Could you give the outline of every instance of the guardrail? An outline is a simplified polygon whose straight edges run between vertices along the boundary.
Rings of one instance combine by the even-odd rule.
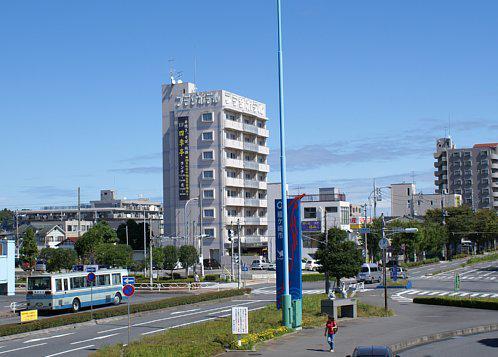
[[[221,284],[216,282],[180,283],[175,283],[154,283],[152,284],[148,283],[144,283],[136,284],[135,287],[138,290],[161,291],[176,291],[183,290],[192,291],[201,289],[206,290],[214,290],[218,291],[222,288],[232,287],[231,284]]]
[[[27,308],[27,302],[25,301],[21,301],[23,302],[12,302],[10,305],[10,310],[14,313],[21,310],[26,310]]]

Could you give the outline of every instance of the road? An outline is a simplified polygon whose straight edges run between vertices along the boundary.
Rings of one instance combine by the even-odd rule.
[[[127,318],[119,320],[80,327],[76,330],[70,329],[47,333],[33,333],[28,337],[7,341],[0,341],[0,356],[25,356],[29,353],[30,357],[41,356],[53,357],[62,355],[79,356],[86,356],[89,352],[94,351],[106,345],[120,343],[127,343]],[[247,306],[250,311],[260,309],[269,304],[274,303],[275,299],[273,291],[274,287],[272,284],[259,284],[254,286],[255,293],[249,295],[221,301],[214,301],[177,307],[161,311],[156,311],[132,319],[131,339],[135,340],[145,336],[161,332],[169,329],[230,316],[232,306]],[[323,283],[305,283],[304,294],[317,294],[322,292]]]
[[[402,357],[443,357],[466,356],[470,356],[477,355],[481,357],[493,357],[498,355],[498,331],[489,333],[466,336],[457,337],[435,343],[425,345],[412,349],[404,351],[398,355]]]

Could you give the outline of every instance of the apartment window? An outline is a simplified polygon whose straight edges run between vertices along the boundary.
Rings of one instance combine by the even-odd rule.
[[[210,113],[203,113],[201,117],[202,122],[213,122],[213,113],[209,112]]]
[[[237,134],[236,134],[232,132],[227,132],[226,134],[226,138],[232,140],[238,140],[237,138]]]
[[[237,119],[235,115],[234,114],[226,113],[225,112],[226,119],[232,120],[233,121],[237,121]]]
[[[237,215],[237,210],[235,209],[227,209],[227,216],[232,217],[236,217]]]
[[[207,208],[203,210],[203,217],[206,218],[215,218],[215,212],[214,208]]]
[[[465,153],[464,151],[464,157],[469,157],[470,156],[470,152],[466,151]]]
[[[236,171],[229,170],[228,172],[227,170],[227,177],[232,178],[237,178],[237,176],[238,176]]]
[[[349,207],[341,207],[341,224],[346,225],[350,223],[350,216]]]
[[[261,217],[265,217],[267,212],[265,211],[267,210],[262,209],[260,211],[259,209],[258,216]]]
[[[248,209],[248,210],[245,211],[245,217],[254,217],[255,213],[254,211]]]
[[[305,207],[304,210],[304,217],[305,219],[316,218],[316,207]]]
[[[471,175],[471,170],[465,170],[465,175],[468,175],[466,176]]]
[[[410,188],[407,188],[407,195],[410,196]]]
[[[487,188],[482,190],[482,194],[487,196],[488,194],[489,196],[489,189]]]
[[[482,151],[481,153],[482,157],[487,157],[488,155],[487,151]]]
[[[327,213],[336,213],[338,212],[338,208],[336,207],[325,207],[326,214]]]
[[[213,228],[204,228],[204,234],[209,237],[206,238],[214,238],[215,236],[215,229]]]
[[[455,184],[456,182],[456,185],[461,185],[462,183],[462,181],[460,180],[456,180]]]
[[[470,160],[466,160],[468,161],[465,161],[465,165],[468,166],[472,166],[472,162]]]
[[[264,145],[266,144],[264,139],[259,139],[258,141],[258,145],[262,146],[266,146]]]
[[[214,158],[214,151],[204,151],[202,154],[202,159],[205,160],[213,160]]]
[[[262,174],[258,174],[258,180],[260,181],[264,181],[265,180],[265,176]]]
[[[253,177],[252,176],[250,173],[245,173],[244,176],[245,179],[248,180],[252,180]]]
[[[482,160],[481,163],[481,165],[487,167],[488,165],[488,161],[486,160]]]
[[[214,179],[214,170],[203,170],[203,179]]]
[[[259,192],[258,194],[258,198],[261,199],[266,199],[266,192]]]
[[[265,157],[259,156],[258,157],[258,163],[263,164],[264,164],[265,159],[263,158]]]
[[[253,161],[253,160],[250,155],[245,155],[244,159],[247,161]]]
[[[245,198],[254,198],[254,193],[250,192],[247,192],[246,190],[245,194]]]
[[[470,205],[472,204],[472,199],[471,198],[469,199],[465,199],[465,202]]]
[[[485,170],[481,170],[481,174],[487,175],[489,172],[486,168]]]
[[[459,157],[460,155],[460,153],[458,152],[453,152],[452,155],[454,157]]]
[[[465,183],[467,186],[472,185],[472,180],[465,180]]]
[[[227,197],[239,197],[239,195],[237,191],[235,190],[233,190],[227,189]]]
[[[230,152],[230,151],[226,153],[227,158],[232,159],[238,159],[237,154],[233,152]]]
[[[454,193],[458,194],[462,194],[462,190],[459,189],[454,191],[456,192]]]
[[[262,128],[264,128],[264,122],[258,120],[257,123],[257,127]]]
[[[433,207],[433,203],[434,204],[432,200],[430,202],[431,207],[432,205]]]
[[[489,179],[486,178],[481,180],[482,184],[487,185],[489,184]]]
[[[207,131],[209,132],[203,132],[202,135],[202,140],[205,141],[213,141],[213,132],[211,131]]]
[[[267,230],[264,228],[258,228],[259,235],[262,235],[263,236],[267,234]]]
[[[206,189],[204,190],[203,191],[203,198],[206,199],[214,199],[215,197],[214,189]]]
[[[488,198],[483,198],[482,201],[482,203],[487,204],[489,204],[490,203],[490,199]]]

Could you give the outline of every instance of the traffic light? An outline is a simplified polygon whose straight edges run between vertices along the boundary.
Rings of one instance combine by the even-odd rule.
[[[233,236],[233,230],[229,228],[227,229],[228,231],[228,239],[231,243]]]

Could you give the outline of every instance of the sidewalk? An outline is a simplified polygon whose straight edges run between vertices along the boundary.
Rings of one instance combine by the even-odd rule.
[[[338,321],[339,330],[335,340],[336,346],[334,355],[341,356],[352,354],[354,347],[361,345],[388,345],[440,332],[454,330],[482,325],[494,324],[498,323],[498,311],[473,309],[467,309],[450,307],[412,304],[404,305],[392,305],[398,315],[390,318],[379,318],[348,320]],[[315,355],[319,356],[328,351],[328,345],[323,334],[324,329],[311,329],[287,335],[273,341],[259,345],[256,352],[237,352],[229,353],[230,356],[311,356]]]

